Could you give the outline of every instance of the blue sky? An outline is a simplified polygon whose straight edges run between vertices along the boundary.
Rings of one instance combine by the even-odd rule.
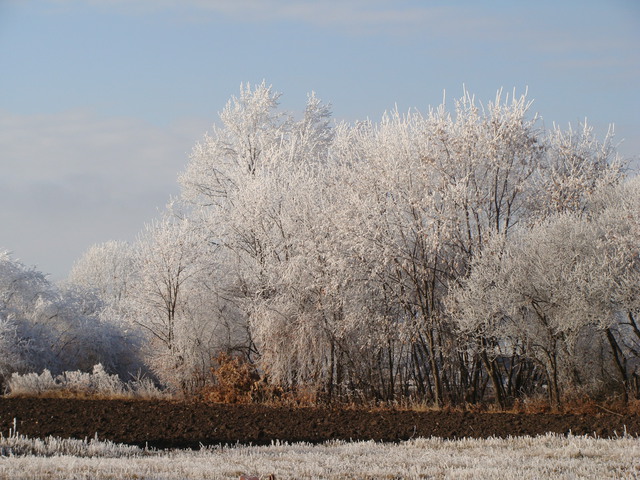
[[[157,216],[170,196],[178,194],[177,175],[186,165],[191,147],[208,130],[231,95],[237,94],[241,82],[266,82],[282,93],[281,104],[284,110],[300,111],[310,90],[332,105],[336,120],[378,119],[386,109],[424,109],[440,103],[445,89],[449,98],[461,95],[464,84],[480,101],[491,101],[498,89],[527,91],[545,125],[577,123],[586,117],[600,133],[614,122],[621,155],[633,160],[640,154],[640,3],[636,0],[474,1],[334,0],[0,0],[0,248],[60,280],[65,277],[72,264],[90,245],[112,239],[133,240],[145,222]]]

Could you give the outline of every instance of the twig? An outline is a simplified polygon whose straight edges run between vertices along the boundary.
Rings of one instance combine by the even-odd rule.
[[[606,408],[596,404],[596,408],[597,407],[608,413],[620,416],[621,417],[625,416],[624,415],[610,410]]]

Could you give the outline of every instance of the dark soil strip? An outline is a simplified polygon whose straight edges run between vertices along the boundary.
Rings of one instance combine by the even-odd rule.
[[[32,437],[92,438],[97,434],[98,438],[115,442],[160,448],[197,448],[201,445],[232,444],[238,443],[267,444],[274,440],[316,443],[334,439],[353,440],[400,441],[414,437],[477,438],[535,435],[553,432],[561,434],[590,435],[613,437],[627,433],[636,436],[640,435],[640,416],[615,414],[575,415],[448,412],[379,411],[302,408],[278,408],[255,405],[202,404],[159,401],[101,400],[27,398],[0,398],[0,432],[6,436],[16,420],[18,433]]]

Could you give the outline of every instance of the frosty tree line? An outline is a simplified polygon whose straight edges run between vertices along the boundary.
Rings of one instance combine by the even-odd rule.
[[[162,217],[145,226],[134,244],[113,241],[91,247],[76,263],[68,279],[59,285],[5,253],[0,256],[0,378],[4,383],[13,372],[89,370],[98,363],[125,379],[140,371],[173,391],[194,392],[215,380],[210,373],[220,352],[239,356],[257,367],[264,383],[292,390],[303,388],[326,400],[394,400],[409,398],[438,405],[494,401],[503,407],[520,398],[543,394],[555,405],[570,396],[638,398],[640,331],[640,178],[627,178],[609,135],[599,142],[586,124],[578,130],[542,127],[526,97],[499,95],[484,107],[467,92],[457,101],[426,112],[386,113],[379,123],[334,124],[329,106],[310,94],[304,112],[296,117],[278,110],[279,94],[264,83],[256,86],[244,85],[220,113],[220,121],[194,148],[185,171],[180,174],[181,196],[171,202]]]

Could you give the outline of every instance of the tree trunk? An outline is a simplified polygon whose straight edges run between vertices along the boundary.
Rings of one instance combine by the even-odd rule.
[[[505,405],[503,387],[499,377],[497,373],[496,368],[495,361],[490,361],[484,349],[480,355],[491,380],[494,389],[495,395],[495,402],[497,407],[504,409]]]
[[[629,380],[626,367],[626,362],[624,358],[622,358],[623,354],[621,349],[616,340],[613,334],[608,327],[605,331],[609,344],[610,344],[615,364],[622,380],[624,389],[623,394],[624,402],[628,404],[629,398],[628,394],[629,388]]]

